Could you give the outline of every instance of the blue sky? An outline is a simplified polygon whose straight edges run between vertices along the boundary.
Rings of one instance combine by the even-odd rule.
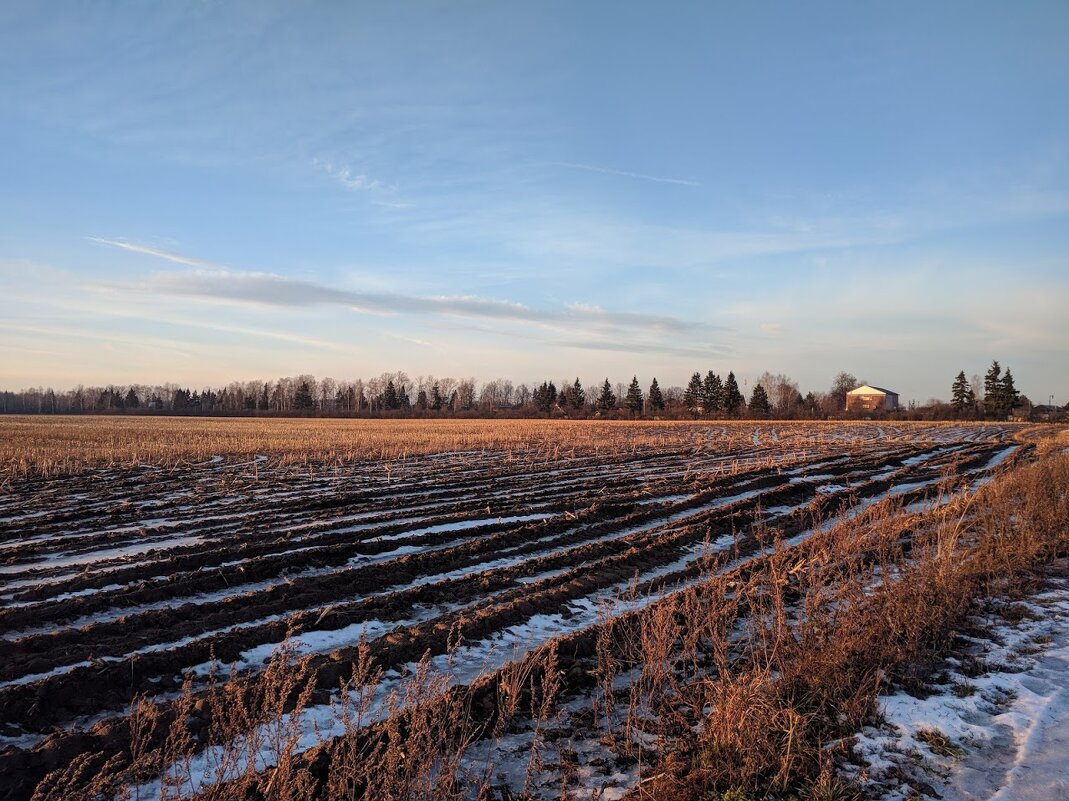
[[[172,381],[196,385],[309,372],[349,379],[390,370],[528,381],[571,376],[683,383],[692,371],[785,372],[807,389],[826,390],[839,369],[896,390],[905,400],[947,396],[957,370],[980,374],[997,357],[1034,401],[1069,400],[1069,4],[1054,3],[269,3],[25,3],[0,5],[0,387]]]

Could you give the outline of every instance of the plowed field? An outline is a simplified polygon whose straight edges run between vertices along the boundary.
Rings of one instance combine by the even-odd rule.
[[[435,452],[393,459],[309,460],[299,465],[270,453],[241,459],[229,453],[195,462],[90,468],[55,477],[11,475],[0,492],[0,799],[27,799],[42,776],[84,752],[117,753],[128,746],[123,719],[133,698],[144,695],[166,707],[191,680],[195,694],[217,664],[252,677],[286,638],[296,654],[311,656],[315,682],[304,748],[331,736],[330,701],[364,641],[386,680],[423,656],[459,686],[492,672],[550,639],[582,632],[597,624],[606,599],[615,599],[614,611],[632,611],[696,581],[711,562],[728,569],[771,547],[770,536],[791,544],[889,497],[908,505],[936,504],[1026,457],[1029,446],[1014,440],[1014,426],[839,425],[697,423],[671,426],[634,426],[615,434],[611,448],[552,446]]]

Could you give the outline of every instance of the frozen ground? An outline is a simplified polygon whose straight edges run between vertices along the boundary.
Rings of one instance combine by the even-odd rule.
[[[0,798],[9,777],[19,788],[10,798],[29,798],[46,765],[67,763],[80,752],[121,748],[107,727],[120,725],[135,693],[169,705],[189,676],[199,697],[212,660],[235,666],[254,683],[266,656],[288,637],[296,655],[305,655],[320,678],[353,666],[361,639],[387,674],[384,690],[424,653],[464,684],[558,637],[595,629],[599,604],[621,587],[646,584],[640,595],[656,599],[701,579],[710,549],[737,566],[768,551],[772,533],[793,545],[886,499],[925,509],[1016,461],[1009,428],[765,427],[750,441],[720,440],[711,428],[692,441],[548,460],[490,453],[413,457],[396,464],[372,462],[305,466],[263,465],[256,472],[220,460],[174,471],[125,470],[14,485],[0,495],[0,756]],[[556,753],[560,781],[623,793],[637,781],[636,767],[602,755],[597,730],[570,713],[546,738]],[[511,766],[529,731],[520,727],[484,750]],[[318,696],[305,717],[335,735],[325,699]],[[322,740],[312,725],[301,729],[301,749]],[[464,647],[449,658],[454,627]],[[212,755],[197,747],[201,764]]]
[[[985,635],[970,637],[958,656],[948,659],[945,673],[926,699],[901,692],[880,698],[886,722],[863,731],[854,750],[864,764],[850,770],[862,779],[872,797],[888,801],[926,796],[952,801],[1069,801],[1069,562],[1064,561],[1044,592],[1024,603],[1005,605],[976,622]]]

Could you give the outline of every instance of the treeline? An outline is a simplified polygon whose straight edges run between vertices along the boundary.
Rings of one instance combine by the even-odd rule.
[[[59,414],[134,414],[389,417],[524,417],[545,416],[586,417],[727,418],[825,419],[845,415],[847,392],[863,383],[845,371],[836,375],[828,392],[801,392],[796,381],[782,374],[763,373],[749,389],[730,371],[723,377],[711,370],[693,373],[686,387],[661,387],[655,377],[645,386],[634,375],[629,383],[604,381],[588,390],[579,379],[516,384],[505,378],[478,383],[475,378],[420,376],[411,379],[404,371],[383,374],[375,378],[347,381],[303,375],[268,381],[231,382],[225,386],[195,389],[174,384],[79,387],[63,391],[40,387],[14,392],[0,392],[0,413]],[[953,405],[932,400],[926,406],[901,409],[896,416],[913,419],[941,419],[979,417],[1006,419],[1020,398],[1008,368],[1003,376],[995,362],[994,377],[985,384],[982,398],[971,384],[958,393],[964,372],[955,380]]]
[[[308,416],[526,416],[691,418],[700,416],[734,418],[749,416],[822,417],[843,410],[845,394],[836,400],[810,393],[805,399],[798,393],[797,384],[784,376],[763,375],[755,386],[749,404],[732,371],[723,378],[709,370],[703,379],[696,371],[687,387],[661,387],[655,377],[644,387],[635,375],[628,384],[604,381],[588,391],[579,378],[565,381],[544,380],[539,384],[515,384],[506,378],[479,383],[473,378],[419,376],[413,379],[403,372],[385,373],[375,379],[346,381],[302,375],[269,381],[233,382],[223,387],[193,389],[173,384],[90,387],[79,386],[67,391],[42,388],[0,393],[0,413],[83,414],[287,415]],[[769,403],[769,396],[780,399],[778,404]]]

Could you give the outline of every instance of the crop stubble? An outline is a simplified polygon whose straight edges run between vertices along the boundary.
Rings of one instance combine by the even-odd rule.
[[[212,659],[239,664],[254,682],[268,652],[288,636],[309,659],[318,704],[326,704],[357,658],[361,640],[382,669],[402,668],[427,655],[446,655],[456,642],[493,644],[509,631],[530,634],[520,650],[532,651],[552,636],[575,635],[591,627],[591,609],[610,598],[658,597],[694,582],[713,565],[737,564],[762,550],[770,533],[801,541],[827,517],[852,514],[885,498],[906,504],[975,484],[1024,457],[1029,447],[1013,440],[1020,427],[880,424],[583,423],[552,421],[278,421],[91,418],[41,423],[22,418],[2,453],[11,469],[0,499],[0,632],[0,775],[8,778],[6,798],[24,798],[42,775],[87,751],[120,752],[128,745],[123,712],[133,698],[145,694],[166,710],[186,679],[200,693]],[[497,652],[483,668],[493,672],[506,660]],[[546,618],[554,620],[548,630],[522,627]]]

